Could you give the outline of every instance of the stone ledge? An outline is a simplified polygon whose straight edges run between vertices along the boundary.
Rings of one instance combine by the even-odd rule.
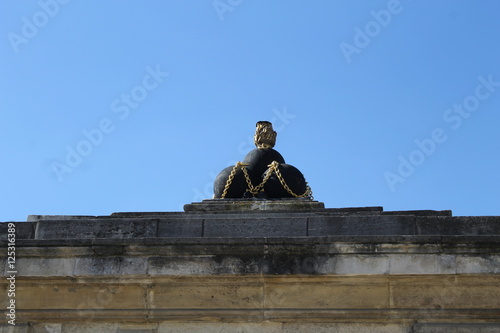
[[[65,321],[56,324],[46,320],[40,322],[20,325],[0,325],[0,333],[45,333],[49,332],[68,333],[173,333],[185,332],[190,333],[288,333],[305,332],[328,333],[334,332],[343,333],[447,333],[451,332],[470,333],[498,333],[500,329],[500,322],[488,322],[460,320],[461,323],[420,323],[408,320],[399,320],[392,318],[392,323],[386,323],[375,318],[365,322],[346,322],[330,320],[330,322],[298,322],[294,319],[284,322],[267,320],[261,312],[251,313],[240,313],[239,321],[236,312],[233,319],[224,322],[190,321],[180,312],[178,320],[167,320],[154,323],[145,323],[140,321],[129,323],[120,322],[116,323],[73,321]],[[55,317],[48,313],[47,319]],[[361,316],[365,312],[359,312]]]
[[[412,333],[447,333],[451,332],[470,333],[496,333],[500,332],[500,323],[459,323],[424,323],[422,324],[418,323],[414,325]]]
[[[168,255],[132,256],[122,255],[103,257],[65,257],[61,258],[19,257],[17,261],[18,278],[67,276],[82,277],[96,276],[149,277],[184,275],[189,276],[218,276],[231,274],[235,276],[244,275],[284,275],[305,274],[309,276],[367,274],[400,275],[459,274],[500,274],[500,255],[485,255],[429,254],[411,254],[397,253],[376,255],[351,253],[347,254],[303,253],[286,254],[272,249],[270,254],[245,253],[190,255]],[[4,262],[2,274],[8,271]]]
[[[208,199],[201,202],[183,205],[186,212],[203,212],[238,211],[242,212],[251,211],[307,211],[318,209],[324,209],[324,203],[307,199],[292,198],[276,199],[264,199],[253,198],[249,199]]]
[[[17,243],[16,262],[20,276],[46,276],[145,275],[150,276],[183,274],[187,275],[254,274],[274,274],[278,275],[301,274],[315,275],[340,274],[500,274],[500,236],[412,236],[349,236],[351,237],[225,238],[161,239],[132,239],[116,241],[112,239],[50,240],[21,240]],[[4,273],[8,271],[6,259],[0,260]]]
[[[339,235],[337,236],[279,237],[233,237],[229,238],[219,237],[196,237],[188,238],[170,237],[136,238],[122,239],[102,238],[94,239],[90,238],[84,239],[16,239],[16,246],[20,247],[94,247],[131,246],[135,248],[153,246],[195,246],[242,245],[247,244],[260,245],[291,245],[316,246],[324,244],[330,244],[335,247],[341,244],[364,244],[367,251],[374,248],[376,244],[400,245],[406,247],[411,246],[411,244],[434,245],[447,246],[450,250],[466,248],[468,243],[472,251],[482,252],[482,248],[495,248],[500,246],[500,235],[443,235]],[[3,238],[0,242],[0,247],[5,247],[9,242]]]
[[[278,215],[285,216],[289,216],[293,215],[302,216],[326,215],[330,216],[345,215],[400,215],[423,216],[452,216],[451,210],[440,210],[442,211],[428,210],[390,211],[384,211],[381,206],[365,207],[324,208],[324,204],[320,202],[303,199],[283,199],[275,200],[253,199],[208,199],[201,202],[187,204],[188,212],[117,212],[110,215],[103,216],[77,215],[29,215],[26,222],[35,222],[47,220],[55,221],[56,220],[64,221],[83,220],[113,220],[121,218],[171,219],[194,218],[205,217],[211,218],[221,215],[237,218],[243,215],[254,216],[262,215],[269,216]],[[253,204],[271,208],[287,208],[285,209],[223,209],[226,205],[230,207],[251,208]],[[202,207],[209,207],[204,211]]]
[[[344,236],[417,236],[421,235],[438,236],[477,236],[500,235],[500,216],[474,217],[458,217],[405,214],[401,215],[391,214],[339,214],[321,210],[321,213],[287,212],[281,214],[271,213],[229,215],[219,214],[187,214],[164,217],[113,217],[80,218],[73,220],[50,220],[43,218],[36,222],[13,222],[16,226],[16,240],[31,239],[45,240],[54,239],[115,239],[162,238],[249,237],[279,237]],[[0,223],[0,240],[7,240],[8,222]]]

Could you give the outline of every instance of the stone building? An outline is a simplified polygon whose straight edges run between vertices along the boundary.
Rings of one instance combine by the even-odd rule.
[[[228,199],[210,200],[186,205],[184,212],[115,213],[108,216],[30,216],[26,222],[0,223],[3,274],[0,298],[6,315],[0,326],[0,332],[33,333],[75,333],[258,332],[388,332],[393,333],[500,332],[500,217],[453,217],[451,211],[385,211],[380,207],[344,208],[325,208],[321,202],[296,198],[275,200],[255,199]],[[10,231],[15,227],[15,265],[11,266],[8,253]],[[15,326],[8,323],[9,301],[15,300]],[[15,297],[8,296],[13,281],[6,278],[13,275],[15,279]]]

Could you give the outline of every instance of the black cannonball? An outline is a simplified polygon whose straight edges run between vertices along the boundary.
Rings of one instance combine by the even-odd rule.
[[[246,191],[248,187],[243,171],[239,168],[238,168],[227,192],[225,198],[243,198]],[[229,166],[222,170],[216,177],[214,183],[214,198],[221,198],[227,181],[234,166]],[[252,174],[251,170],[247,170],[250,178],[254,186],[258,185],[259,179]]]
[[[305,179],[303,175],[298,169],[291,165],[282,163],[278,167],[279,170],[285,182],[292,191],[297,195],[301,195],[306,192],[307,186]],[[292,194],[288,193],[282,185],[275,172],[273,172],[272,176],[268,179],[264,187],[265,192],[269,198],[285,198],[294,197]]]
[[[248,164],[247,169],[251,170],[255,175],[260,177],[268,168],[268,165],[275,161],[279,163],[285,163],[285,161],[281,154],[277,151],[271,148],[263,149],[256,148],[249,152],[244,158],[243,163]]]

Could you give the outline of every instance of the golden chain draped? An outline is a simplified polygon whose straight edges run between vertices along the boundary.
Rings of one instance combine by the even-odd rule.
[[[226,195],[237,171],[237,170],[241,168],[245,178],[248,188],[246,190],[255,196],[259,193],[264,191],[264,186],[273,173],[275,173],[284,189],[291,195],[296,198],[309,198],[312,200],[314,199],[312,193],[310,186],[306,183],[306,190],[302,195],[298,195],[292,191],[286,183],[279,169],[279,164],[277,161],[273,161],[268,167],[264,178],[260,184],[256,186],[253,186],[246,167],[248,165],[241,162],[237,162],[233,168],[226,182],[221,198],[225,198]]]

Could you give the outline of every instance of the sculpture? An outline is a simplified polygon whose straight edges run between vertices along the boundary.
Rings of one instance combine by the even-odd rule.
[[[230,166],[222,170],[217,176],[214,182],[214,198],[224,199],[229,198],[306,198],[312,199],[312,192],[303,175],[298,169],[291,165],[285,163],[285,160],[279,152],[273,149],[275,145],[277,133],[274,131],[271,123],[267,121],[259,121],[256,125],[256,131],[254,137],[254,141],[256,148],[249,152],[242,162],[237,162],[234,166]]]
[[[254,142],[257,148],[262,149],[273,148],[275,144],[277,134],[272,127],[272,123],[265,121],[259,121],[256,125],[256,132],[254,136]]]

